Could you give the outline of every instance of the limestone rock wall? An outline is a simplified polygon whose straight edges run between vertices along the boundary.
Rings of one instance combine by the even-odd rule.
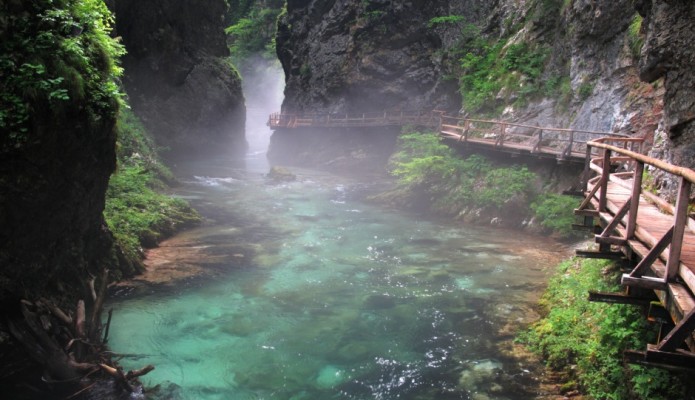
[[[459,45],[464,24],[475,24],[482,36],[493,42],[503,39],[508,45],[523,42],[540,44],[549,50],[542,79],[561,77],[570,81],[570,101],[555,95],[532,99],[522,104],[502,101],[496,107],[504,111],[498,117],[522,122],[600,131],[614,131],[647,137],[649,141],[661,118],[663,87],[640,82],[636,57],[631,53],[629,27],[636,15],[632,0],[597,1],[593,0],[527,0],[461,1],[445,0],[400,2],[385,0],[360,1],[356,0],[289,0],[286,13],[280,20],[277,40],[278,54],[286,75],[284,112],[356,112],[389,109],[445,109],[454,113],[462,107],[455,67],[462,55],[453,51]],[[462,22],[431,25],[432,17],[461,16]]]
[[[651,82],[663,78],[663,85],[665,90],[663,118],[657,131],[652,155],[678,165],[695,168],[695,68],[695,2],[684,0],[641,0],[636,2],[636,7],[644,18],[643,28],[646,36],[640,60],[640,77],[645,81]],[[676,183],[671,180],[663,180],[659,183],[665,192],[673,192]]]
[[[117,24],[117,34],[122,37],[128,53],[123,60],[125,71],[124,81],[133,108],[156,138],[160,145],[178,151],[218,148],[228,145],[241,148],[245,146],[244,134],[245,108],[240,76],[226,58],[229,54],[224,35],[224,15],[227,6],[225,0],[207,0],[194,2],[177,0],[114,0],[111,5],[115,11]]]
[[[419,0],[406,2],[382,0],[361,1],[351,0],[288,0],[286,13],[280,18],[277,39],[278,55],[286,75],[284,111],[354,112],[390,109],[410,110],[455,105],[458,101],[456,82],[442,80],[442,60],[438,50],[442,48],[442,38],[426,26],[428,19],[450,13],[449,0]],[[490,8],[486,4],[495,2],[472,1],[482,8]]]

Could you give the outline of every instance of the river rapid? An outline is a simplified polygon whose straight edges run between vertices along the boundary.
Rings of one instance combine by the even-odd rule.
[[[240,161],[221,155],[178,162],[173,169],[182,183],[175,194],[190,201],[206,219],[201,227],[185,232],[165,244],[169,265],[196,272],[193,276],[133,290],[120,290],[109,305],[115,309],[109,343],[115,352],[128,354],[121,362],[127,370],[153,363],[157,368],[142,379],[147,386],[160,385],[161,398],[186,399],[284,399],[303,400],[344,399],[531,399],[537,396],[535,368],[512,356],[514,331],[535,318],[534,306],[554,265],[569,254],[567,247],[521,232],[473,226],[384,208],[364,200],[381,189],[385,176],[334,175],[321,170],[289,168],[298,178],[289,182],[273,182],[263,175],[269,171],[265,153],[269,131],[261,125],[246,129],[260,136],[251,141],[246,158]],[[249,120],[265,119],[266,109],[249,107]]]

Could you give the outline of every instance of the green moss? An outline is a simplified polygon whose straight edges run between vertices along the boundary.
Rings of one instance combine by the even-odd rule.
[[[607,261],[571,259],[561,264],[541,300],[546,315],[520,336],[520,340],[543,357],[550,368],[564,372],[578,383],[580,390],[595,399],[663,399],[682,398],[676,378],[662,370],[625,365],[622,361],[622,352],[626,349],[644,349],[647,343],[655,341],[655,332],[636,306],[589,302],[587,294],[589,290],[608,292],[618,291],[617,279],[621,269]]]
[[[136,116],[128,109],[124,108],[119,115],[117,126],[118,136],[118,170],[110,179],[106,197],[104,216],[124,259],[118,262],[138,266],[143,256],[142,248],[155,246],[163,238],[182,228],[199,222],[200,216],[184,201],[159,192],[167,187],[166,182],[174,182],[173,175],[165,165],[160,161],[153,141]]]
[[[644,38],[642,34],[641,35],[641,30],[643,19],[640,15],[636,13],[632,20],[627,32],[628,32],[628,43],[632,56],[635,60],[639,59],[644,42]]]
[[[431,18],[428,22],[427,27],[431,28],[435,27],[439,25],[456,24],[465,21],[465,17],[460,15],[446,15],[448,16],[443,16]]]

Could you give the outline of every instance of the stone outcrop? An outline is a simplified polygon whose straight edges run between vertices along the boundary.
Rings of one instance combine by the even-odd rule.
[[[695,75],[693,67],[695,63],[695,2],[684,0],[641,0],[636,2],[636,7],[644,18],[643,29],[646,36],[640,60],[640,77],[644,80],[650,82],[663,78],[663,85],[665,89],[663,118],[658,130],[652,155],[678,165],[695,168]],[[676,182],[663,180],[661,184],[666,191],[673,191]]]
[[[568,3],[561,1],[451,1],[447,0],[403,2],[342,0],[326,1],[295,0],[288,2],[287,12],[280,20],[277,40],[279,56],[286,75],[284,112],[357,112],[390,109],[444,109],[456,112],[461,104],[455,72],[449,69],[462,55],[454,51],[460,46],[465,26],[474,25],[491,43],[504,37],[508,45],[523,42],[540,44],[550,50],[543,78],[566,76],[571,83],[572,100],[559,110],[558,99],[553,97],[537,98],[523,105],[499,104],[505,111],[504,118],[544,125],[573,126],[579,129],[610,131],[647,135],[654,129],[660,116],[661,92],[639,82],[634,57],[630,54],[628,28],[635,15],[631,0],[605,1],[576,0]],[[432,18],[454,15],[463,19],[456,23],[432,24]]]
[[[113,93],[105,91],[112,79],[109,59],[103,44],[94,39],[94,31],[84,37],[79,49],[87,54],[99,53],[103,57],[86,59],[70,57],[45,44],[46,37],[59,43],[69,34],[42,20],[41,16],[57,10],[70,19],[76,14],[73,5],[58,9],[50,2],[13,1],[5,3],[0,11],[0,53],[3,57],[0,107],[2,116],[0,126],[0,307],[7,311],[17,309],[19,298],[32,298],[54,294],[71,299],[82,295],[82,281],[103,266],[104,257],[109,257],[112,241],[102,216],[109,177],[116,167],[116,137],[115,128],[118,103]],[[64,96],[52,98],[59,90],[50,87],[51,82],[66,82]],[[29,65],[44,71],[34,76],[27,76],[19,66]],[[96,29],[82,20],[74,18],[83,30]],[[1,342],[7,342],[3,332],[4,320],[0,325]],[[25,119],[16,117],[25,113]]]
[[[491,44],[502,43],[506,46],[525,43],[545,49],[546,54],[541,81],[558,79],[569,87],[544,95],[537,95],[520,102],[515,94],[500,92],[490,110],[505,110],[495,117],[526,123],[607,132],[618,132],[645,137],[650,144],[662,113],[663,87],[640,82],[636,57],[631,45],[636,38],[628,30],[637,15],[631,0],[602,1],[582,0],[512,1],[446,0],[396,2],[384,0],[289,0],[286,13],[280,18],[276,48],[286,76],[284,112],[322,112],[353,113],[382,110],[442,109],[456,114],[462,107],[459,85],[461,50],[469,39],[464,31],[473,26],[477,36]],[[454,20],[432,23],[438,17],[454,17]]]
[[[287,111],[360,112],[389,109],[414,110],[457,105],[458,98],[456,81],[441,79],[445,73],[441,58],[442,38],[426,25],[430,18],[451,13],[449,0],[421,0],[405,2],[396,2],[381,0],[364,1],[332,0],[289,0],[286,13],[279,20],[277,40],[278,55],[286,75],[285,101],[282,108]],[[469,1],[467,7],[489,8],[486,1]]]
[[[138,1],[134,0],[116,0],[111,6],[115,10],[118,35],[122,37],[128,53],[123,60],[125,71],[124,82],[133,108],[156,138],[159,145],[178,151],[219,148],[229,145],[239,148],[244,148],[245,107],[239,74],[227,59],[229,55],[224,32],[224,15],[227,6],[224,0],[209,0],[194,2],[171,0]]]

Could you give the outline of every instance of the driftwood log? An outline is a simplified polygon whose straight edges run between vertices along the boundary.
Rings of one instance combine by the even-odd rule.
[[[110,309],[106,326],[101,322],[102,310],[107,292],[108,270],[104,269],[98,280],[92,276],[86,283],[87,301],[80,299],[77,303],[73,312],[67,312],[51,301],[44,298],[33,301],[24,300],[20,302],[21,317],[8,321],[9,330],[15,339],[24,346],[31,358],[44,368],[43,380],[51,384],[62,384],[77,391],[71,397],[77,395],[93,386],[96,379],[114,379],[125,392],[133,392],[138,378],[153,370],[154,366],[150,365],[125,373],[112,359],[112,353],[107,349],[108,332],[111,321],[112,310]]]

